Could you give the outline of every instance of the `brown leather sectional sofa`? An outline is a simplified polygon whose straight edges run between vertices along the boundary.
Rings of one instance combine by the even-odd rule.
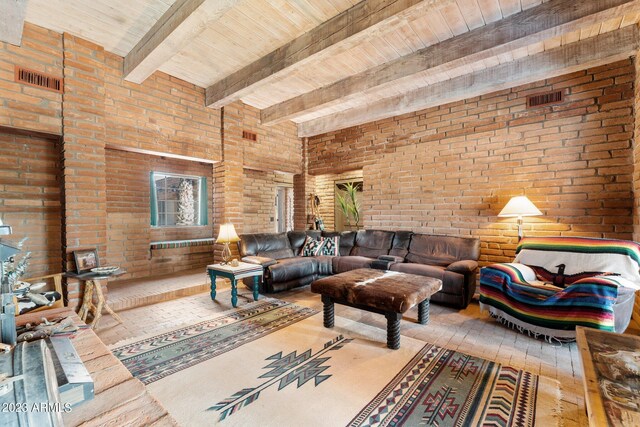
[[[415,233],[407,231],[361,230],[357,232],[334,232],[309,230],[284,233],[242,234],[238,247],[243,261],[260,264],[265,268],[261,292],[266,293],[278,292],[309,284],[319,278],[359,268],[380,268],[437,278],[443,281],[443,289],[432,296],[431,301],[461,308],[468,305],[475,291],[480,244],[479,239]],[[307,235],[316,238],[340,235],[340,256],[335,257],[325,256],[305,257],[299,256]]]

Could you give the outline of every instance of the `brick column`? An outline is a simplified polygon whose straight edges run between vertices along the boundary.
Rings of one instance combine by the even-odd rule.
[[[102,265],[106,265],[106,199],[104,106],[105,102],[104,79],[104,51],[102,47],[65,33],[63,37],[64,79],[64,89],[62,115],[63,121],[62,163],[63,169],[63,235],[62,239],[63,253],[63,267],[66,272],[75,268],[72,252],[78,249],[97,248]],[[70,307],[77,308],[81,300],[82,290],[78,281],[68,280],[65,296]]]
[[[243,113],[241,102],[237,102],[226,106],[222,110],[222,162],[216,165],[214,172],[215,187],[214,194],[214,222],[217,226],[214,231],[214,236],[218,234],[220,224],[227,222],[232,222],[238,234],[243,230],[243,210],[244,176],[243,163],[244,157],[242,135]],[[221,258],[222,245],[216,245],[214,253],[215,261],[219,262]],[[236,244],[231,244],[231,249],[234,256],[238,256]]]
[[[309,228],[313,222],[310,218],[312,211],[310,204],[310,197],[314,192],[315,177],[309,175],[308,170],[308,138],[302,138],[302,173],[294,175],[293,181],[294,185],[294,230],[304,230]]]

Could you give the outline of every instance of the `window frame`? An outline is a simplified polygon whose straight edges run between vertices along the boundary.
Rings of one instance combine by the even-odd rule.
[[[159,229],[172,228],[183,228],[204,227],[208,225],[208,217],[209,211],[208,207],[207,180],[206,176],[189,175],[170,172],[156,171],[150,171],[150,224],[151,228]],[[176,224],[168,225],[160,225],[159,203],[156,177],[159,175],[163,176],[163,179],[170,178],[190,179],[198,182],[198,187],[197,198],[198,202],[197,217],[198,222],[191,225],[180,225]]]

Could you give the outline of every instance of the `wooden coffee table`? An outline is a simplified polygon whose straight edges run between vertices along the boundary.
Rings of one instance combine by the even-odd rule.
[[[418,322],[423,325],[429,322],[429,301],[431,296],[442,288],[442,281],[434,278],[392,271],[387,271],[364,268],[334,275],[314,281],[311,285],[311,291],[322,295],[324,319],[324,326],[330,328],[334,326],[334,303],[345,305],[380,314],[384,314],[387,319],[387,346],[391,349],[398,349],[400,345],[400,322],[402,314],[418,304]]]

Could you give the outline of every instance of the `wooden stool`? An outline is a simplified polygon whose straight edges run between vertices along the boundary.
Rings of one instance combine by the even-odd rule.
[[[104,308],[118,323],[123,323],[123,321],[118,314],[113,311],[107,303],[98,280],[86,280],[82,306],[77,314],[86,324],[87,317],[90,311],[93,311],[94,318],[90,326],[92,329],[96,329]],[[95,289],[97,297],[97,307],[93,302],[93,293]]]

